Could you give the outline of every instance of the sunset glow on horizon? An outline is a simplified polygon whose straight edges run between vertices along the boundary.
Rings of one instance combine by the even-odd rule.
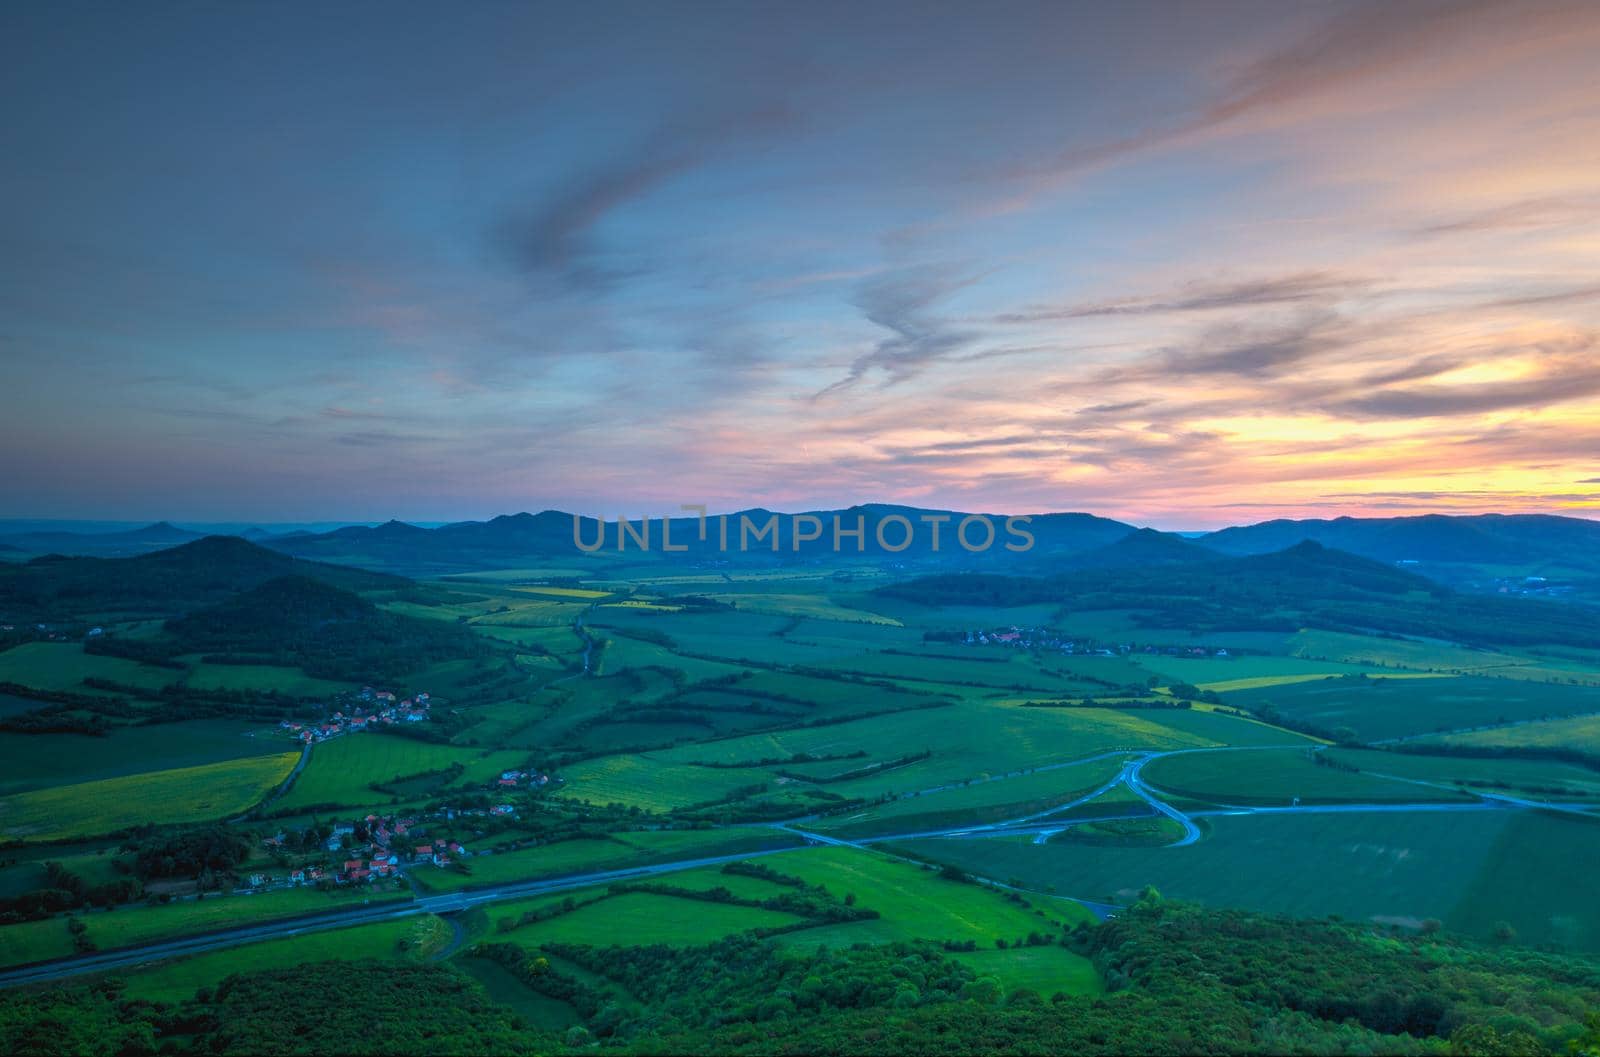
[[[1600,6],[1590,3],[1224,4],[511,6],[440,7],[13,6],[0,15],[0,82],[8,99],[0,177],[0,482],[5,516],[217,520],[451,520],[546,508],[631,515],[673,513],[681,503],[797,510],[882,502],[1012,513],[1081,510],[1163,528],[1198,529],[1270,518],[1495,512],[1600,516]]]

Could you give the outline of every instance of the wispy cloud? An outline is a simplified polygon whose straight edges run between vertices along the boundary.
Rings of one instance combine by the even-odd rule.
[[[1001,323],[1029,323],[1111,316],[1136,316],[1317,302],[1327,303],[1367,288],[1371,282],[1324,272],[1305,272],[1287,276],[1223,283],[1193,282],[1167,294],[1135,296],[1108,301],[1075,304],[1057,307],[1039,306],[997,317]]]
[[[915,376],[931,363],[968,349],[980,338],[978,330],[953,324],[933,310],[939,302],[978,281],[976,277],[947,267],[927,267],[902,270],[870,281],[859,289],[854,303],[867,321],[890,332],[890,336],[877,342],[870,351],[855,358],[844,377],[823,388],[816,396],[824,397],[855,385],[872,372],[882,373],[884,385],[893,385]]]
[[[720,119],[693,118],[665,128],[601,166],[576,175],[536,204],[511,210],[495,227],[494,239],[513,264],[524,272],[553,275],[569,287],[588,289],[607,286],[634,273],[641,265],[626,267],[601,262],[595,232],[605,220],[626,206],[642,200],[676,177],[708,162],[744,139],[767,137],[795,125],[795,114],[785,106],[775,105],[731,114]]]

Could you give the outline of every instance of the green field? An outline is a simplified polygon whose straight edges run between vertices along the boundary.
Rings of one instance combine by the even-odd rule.
[[[995,977],[1008,994],[1019,989],[1030,989],[1047,999],[1057,993],[1072,995],[1089,995],[1101,993],[1105,988],[1104,982],[1090,960],[1056,945],[954,953],[955,959],[971,968],[979,977]]]
[[[279,666],[222,664],[201,662],[196,658],[186,658],[192,662],[188,673],[182,682],[191,689],[252,690],[270,690],[301,697],[325,696],[351,689],[350,685],[309,676],[299,669]]]
[[[1556,761],[1423,755],[1416,753],[1339,749],[1328,750],[1330,757],[1368,772],[1469,787],[1476,791],[1492,792],[1499,791],[1600,800],[1600,772],[1581,766]]]
[[[1593,899],[1592,879],[1600,869],[1600,823],[1530,812],[1486,812],[1287,815],[1213,818],[1207,838],[1188,847],[1123,848],[1095,847],[1056,842],[1036,846],[1026,839],[926,840],[903,845],[915,854],[994,877],[1016,876],[1034,887],[1106,902],[1129,902],[1146,885],[1154,885],[1169,898],[1308,916],[1335,914],[1351,919],[1416,925],[1430,917],[1485,939],[1496,921],[1508,921],[1525,943],[1551,943],[1600,951],[1600,904]]]
[[[854,838],[900,833],[912,833],[956,826],[996,822],[1039,813],[1087,794],[1111,779],[1120,769],[1126,757],[1115,757],[986,780],[872,805],[860,811],[822,819],[812,827],[820,831]]]
[[[164,963],[122,974],[130,998],[177,1003],[192,996],[200,987],[211,987],[229,974],[287,968],[324,961],[389,960],[422,960],[443,950],[451,940],[452,928],[441,919],[428,914],[365,925],[307,933],[302,936],[250,944]]]
[[[114,728],[106,737],[92,737],[76,734],[38,734],[0,737],[0,795],[143,773],[155,765],[165,768],[186,767],[251,756],[283,754],[293,748],[273,729],[264,729],[233,720],[195,720],[187,722]]]
[[[1317,764],[1315,753],[1305,750],[1264,750],[1184,753],[1154,760],[1143,768],[1142,777],[1154,790],[1182,799],[1254,806],[1323,803],[1420,802],[1466,799],[1460,793],[1391,780]]]
[[[513,1010],[529,1025],[541,1030],[561,1030],[581,1022],[581,1018],[569,1004],[531,989],[498,962],[485,958],[463,957],[453,961],[454,966],[477,982],[495,1003]]]
[[[299,759],[299,753],[285,753],[154,772],[44,789],[0,798],[0,833],[11,839],[60,840],[109,833],[144,824],[168,824],[222,819],[245,811],[258,803],[287,777]]]
[[[785,832],[759,827],[745,827],[729,830],[671,830],[618,833],[607,839],[576,839],[510,852],[474,856],[461,862],[468,872],[420,866],[413,871],[414,880],[431,890],[447,890],[525,880],[613,870],[631,866],[744,853],[799,844],[799,838]]]
[[[369,785],[444,769],[458,763],[466,769],[456,783],[486,784],[505,770],[517,768],[528,760],[526,753],[462,748],[376,732],[349,734],[313,747],[311,760],[286,794],[274,804],[274,809],[301,810],[323,805],[354,807],[389,803],[390,795],[372,790]]]
[[[1016,904],[995,890],[941,878],[936,871],[874,852],[838,847],[816,847],[772,857],[767,864],[780,872],[826,888],[837,897],[854,896],[858,905],[878,911],[881,918],[819,927],[784,935],[784,943],[843,945],[858,942],[879,943],[913,939],[975,941],[982,947],[992,947],[998,939],[1010,944],[1037,930],[1058,937],[1062,929],[1093,918],[1089,911],[1073,901],[1030,895],[1031,908]]]
[[[1470,727],[1593,712],[1597,707],[1593,688],[1473,676],[1432,679],[1346,678],[1231,692],[1223,696],[1228,703],[1251,711],[1270,705],[1289,720],[1332,730],[1343,727],[1367,741],[1405,737]]]
[[[91,677],[114,681],[121,684],[154,690],[178,681],[184,673],[176,670],[145,665],[121,658],[87,654],[78,643],[33,642],[15,646],[0,653],[0,682],[10,682],[40,690],[88,692],[82,685],[83,679]]]
[[[791,914],[759,908],[641,892],[618,894],[576,911],[500,934],[501,938],[532,949],[548,943],[583,944],[593,946],[661,944],[695,946],[709,943],[728,935],[758,928],[777,928],[804,920]],[[583,893],[574,893],[581,902]]]
[[[1488,748],[1528,748],[1573,750],[1600,757],[1600,715],[1585,715],[1522,724],[1489,730],[1456,733],[1433,739],[1423,739],[1423,744],[1436,741],[1443,744]]]

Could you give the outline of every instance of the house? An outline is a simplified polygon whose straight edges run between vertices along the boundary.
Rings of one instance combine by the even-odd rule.
[[[344,862],[342,872],[347,875],[352,875],[355,871],[363,869],[365,864],[362,860],[357,859],[355,860],[348,860]]]
[[[431,861],[434,853],[434,848],[430,845],[420,845],[414,848],[413,855],[413,861]]]
[[[491,807],[491,815],[502,816],[513,814],[515,810],[513,806],[508,804],[501,804]]]
[[[342,850],[343,841],[341,837],[336,835],[328,837],[323,845],[328,852],[337,852]]]
[[[371,871],[365,868],[358,868],[349,872],[349,879],[353,882],[370,882],[372,875]]]
[[[291,884],[298,885],[304,884],[307,880],[306,871],[303,869],[298,869],[291,872],[290,877]]]
[[[249,875],[249,885],[254,888],[265,886],[270,879],[267,875],[257,873]]]
[[[506,778],[502,777],[497,782],[498,787],[517,787],[517,781],[513,778]]]

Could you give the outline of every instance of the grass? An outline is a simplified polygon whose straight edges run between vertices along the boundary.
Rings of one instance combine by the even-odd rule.
[[[302,916],[373,901],[403,900],[410,896],[399,890],[364,890],[326,893],[303,888],[246,895],[213,896],[203,900],[184,900],[164,905],[132,907],[83,916],[90,937],[102,950],[126,947],[174,937],[282,918]]]
[[[1140,666],[1165,678],[1210,689],[1220,684],[1266,680],[1292,681],[1297,677],[1302,680],[1374,670],[1362,665],[1328,661],[1314,661],[1295,657],[1247,655],[1243,656],[1195,658],[1174,657],[1162,654],[1148,655],[1137,655]]]
[[[1600,714],[1542,721],[1497,729],[1451,734],[1434,740],[1444,744],[1478,747],[1531,748],[1548,748],[1571,749],[1600,756]]]
[[[297,668],[263,665],[242,665],[195,662],[183,682],[192,689],[249,690],[273,690],[294,696],[305,697],[327,696],[351,688],[349,684],[309,676]]]
[[[1592,688],[1470,676],[1433,679],[1342,678],[1226,694],[1227,703],[1253,710],[1269,704],[1289,719],[1331,730],[1346,726],[1362,740],[1379,740],[1524,720],[1550,718],[1596,710],[1595,694]]]
[[[306,809],[319,805],[364,806],[388,803],[391,796],[370,789],[370,783],[384,784],[402,777],[441,770],[459,762],[466,769],[457,783],[486,783],[503,771],[526,763],[526,753],[514,751],[487,751],[439,744],[374,732],[347,735],[313,747],[311,760],[284,797],[273,805],[281,809]]]
[[[176,670],[144,665],[123,658],[86,654],[79,643],[32,642],[19,645],[0,653],[0,682],[11,682],[39,690],[87,692],[81,684],[85,678],[94,677],[151,690],[176,682],[184,673]]]
[[[836,946],[859,942],[878,943],[912,939],[974,941],[989,947],[999,938],[1011,943],[1036,930],[1056,937],[1062,929],[1093,918],[1090,912],[1072,901],[1030,896],[1031,907],[1019,905],[993,889],[944,879],[935,871],[872,851],[829,846],[804,849],[772,858],[767,864],[782,873],[800,877],[809,883],[823,885],[836,896],[855,895],[856,905],[879,911],[880,918],[810,929],[782,937],[785,942]]]
[[[126,776],[150,771],[153,760],[168,768],[193,766],[252,756],[281,754],[291,748],[275,729],[263,731],[237,720],[196,720],[179,723],[118,727],[103,738],[70,734],[0,735],[0,796],[54,786]]]
[[[1516,793],[1600,799],[1600,773],[1578,765],[1546,760],[1494,759],[1346,749],[1329,750],[1332,758],[1365,771],[1433,782],[1463,785],[1477,791],[1492,792],[1502,790]]]
[[[991,876],[1017,876],[1033,887],[1105,902],[1130,902],[1147,883],[1171,898],[1305,916],[1336,914],[1352,920],[1416,925],[1431,917],[1485,939],[1496,921],[1508,921],[1526,943],[1557,943],[1585,950],[1600,950],[1600,904],[1593,899],[1593,879],[1600,870],[1600,824],[1531,812],[1488,812],[1288,815],[1214,818],[1207,838],[1187,847],[1114,848],[1054,843],[1036,846],[1025,840],[926,840],[902,845],[913,853]]]
[[[798,844],[799,839],[781,831],[752,827],[735,830],[678,830],[619,833],[608,839],[579,839],[494,855],[476,855],[465,861],[471,873],[423,866],[413,870],[413,878],[431,890],[452,890],[466,887],[596,872],[674,861],[738,854]]]
[[[191,998],[200,987],[211,987],[228,975],[288,968],[320,962],[365,960],[392,961],[418,961],[446,948],[453,931],[441,918],[426,915],[260,942],[168,962],[123,974],[129,998],[176,1003]]]
[[[1005,776],[870,806],[859,812],[823,820],[813,827],[824,832],[854,837],[917,832],[1000,821],[1031,815],[1078,798],[1107,782],[1120,769],[1125,758],[1120,756],[1009,776]]]
[[[787,759],[801,752],[819,756],[862,756],[828,766],[836,773],[927,751],[928,758],[868,776],[825,785],[827,791],[841,796],[872,798],[891,793],[901,794],[1063,762],[1105,751],[1142,748],[1165,749],[1224,744],[1236,736],[1249,742],[1285,737],[1267,727],[1219,714],[1071,708],[1022,708],[970,703],[828,725],[752,735],[634,755],[606,757],[584,762],[566,770],[569,794],[601,803],[617,802],[659,811],[714,799],[741,785],[775,781],[777,767],[741,769],[694,767],[696,761],[732,763],[765,759]]]
[[[470,977],[483,987],[492,1001],[513,1011],[536,1030],[550,1031],[562,1030],[581,1022],[581,1018],[570,1004],[531,989],[499,963],[485,958],[464,957],[454,961],[455,967]]]
[[[1525,656],[1435,642],[1381,638],[1329,631],[1305,630],[1293,637],[1289,648],[1299,657],[1318,657],[1389,668],[1406,668],[1433,671],[1493,675],[1507,678],[1551,682],[1576,682],[1594,685],[1600,682],[1600,665],[1591,662]]]
[[[1466,799],[1458,793],[1405,783],[1317,764],[1315,755],[1305,750],[1187,753],[1154,760],[1143,768],[1142,777],[1152,787],[1181,798],[1207,802],[1256,806],[1287,805],[1296,800],[1303,803],[1419,802]]]
[[[585,944],[593,946],[702,945],[739,932],[790,925],[803,920],[795,915],[763,909],[641,892],[621,894],[569,913],[501,934],[502,938],[529,948],[549,943]]]
[[[1070,995],[1092,995],[1104,992],[1104,982],[1089,959],[1056,945],[955,953],[951,957],[973,969],[979,978],[994,977],[1007,994],[1023,989],[1031,989],[1047,999],[1058,993]]]
[[[49,918],[43,920],[0,926],[0,967],[8,967],[69,956],[75,952],[74,943],[65,918]]]
[[[172,824],[225,818],[250,809],[287,777],[300,756],[296,752],[166,770],[37,790],[0,799],[0,835],[35,840],[60,840],[115,832],[141,824]]]

